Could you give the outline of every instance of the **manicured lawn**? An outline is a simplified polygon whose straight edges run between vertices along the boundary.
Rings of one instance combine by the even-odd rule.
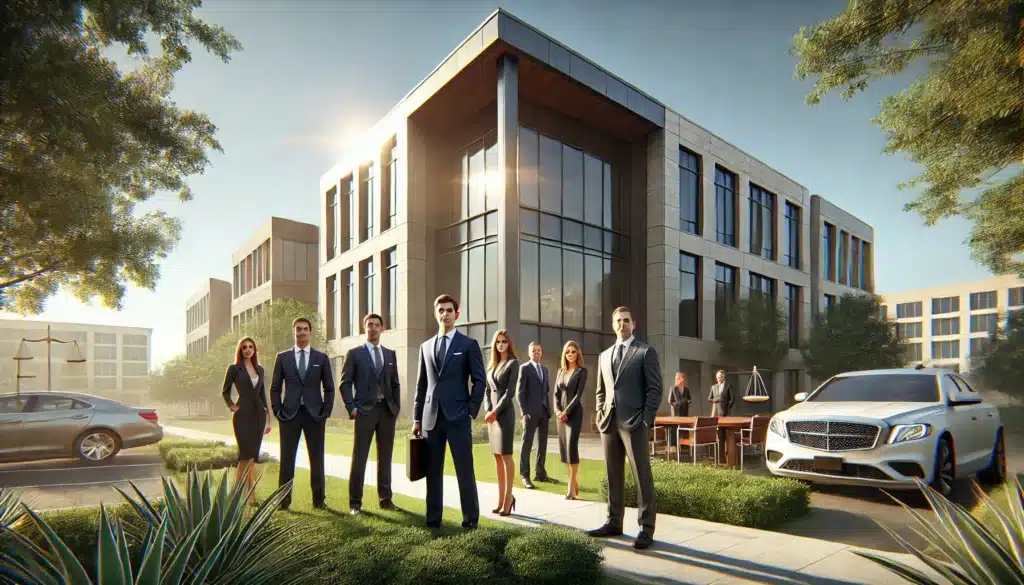
[[[581,459],[579,470],[580,499],[592,501],[601,501],[600,486],[606,475],[605,463],[601,461]],[[326,442],[326,450],[330,454],[352,457],[352,428],[350,424],[328,427]],[[489,483],[497,483],[497,477],[494,458],[487,443],[477,443],[474,447],[475,472],[477,481]],[[534,484],[538,490],[556,494],[565,494],[567,473],[556,454],[548,453],[547,464],[549,475],[561,481],[557,484],[537,482]],[[168,425],[181,427],[228,436],[233,436],[231,421],[189,420],[167,420]],[[404,465],[407,460],[407,444],[406,437],[411,428],[399,427],[396,433],[396,440],[393,462]],[[455,476],[454,465],[450,456],[446,458],[445,475]],[[369,458],[376,461],[376,446],[371,445]],[[276,426],[269,439],[277,442],[277,431]],[[517,449],[515,456],[517,468],[519,454]],[[551,436],[548,441],[557,440],[556,436]],[[516,487],[521,487],[517,476]],[[270,453],[277,458],[278,453]]]

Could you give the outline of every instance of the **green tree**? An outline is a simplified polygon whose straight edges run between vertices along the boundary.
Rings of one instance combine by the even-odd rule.
[[[201,0],[14,0],[0,7],[0,200],[0,308],[26,313],[40,312],[47,298],[64,288],[83,300],[99,297],[105,306],[120,309],[127,282],[152,290],[159,276],[158,264],[180,239],[180,222],[161,210],[141,211],[137,206],[162,191],[175,191],[183,202],[193,196],[184,179],[206,170],[209,150],[222,150],[215,137],[216,127],[205,114],[178,107],[171,98],[174,76],[191,58],[191,47],[200,47],[226,61],[241,45],[223,28],[205,23],[194,14]],[[138,66],[123,72],[109,55],[111,50],[126,52]],[[152,56],[147,38],[159,38],[159,53]]]
[[[970,376],[979,382],[979,386],[1005,393],[1020,396],[1020,380],[1024,378],[1024,311],[1015,311],[1009,314],[1007,326],[1001,329],[979,353],[971,356],[971,362]]]
[[[788,353],[788,344],[786,338],[786,315],[771,296],[753,291],[749,297],[740,300],[736,307],[729,313],[721,335],[721,355],[729,362],[744,368],[751,368],[755,366],[760,370],[775,371]]]
[[[858,0],[829,20],[801,30],[795,36],[791,52],[800,58],[796,71],[797,79],[816,78],[807,101],[813,105],[833,89],[841,88],[843,99],[849,99],[877,79],[902,74],[910,63],[922,58],[929,66],[903,92],[885,98],[875,122],[888,133],[888,142],[883,152],[903,154],[924,168],[921,174],[900,187],[921,188],[917,198],[904,208],[920,213],[929,227],[944,217],[962,216],[974,223],[967,241],[975,259],[995,273],[1024,272],[1024,262],[1017,255],[1024,250],[1024,98],[1024,3],[1019,0]]]
[[[841,372],[904,367],[908,362],[907,347],[898,336],[895,323],[880,316],[881,297],[871,294],[846,293],[825,312],[817,315],[802,351],[809,373],[814,380],[823,381]]]

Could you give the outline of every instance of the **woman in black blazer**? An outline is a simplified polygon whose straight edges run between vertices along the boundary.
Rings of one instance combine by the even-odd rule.
[[[587,383],[588,373],[584,365],[582,352],[575,341],[568,341],[563,348],[560,361],[560,367],[556,380],[555,398],[556,418],[559,422],[558,431],[561,461],[567,465],[569,478],[566,499],[575,500],[578,496],[579,439],[583,422],[582,396]]]
[[[271,431],[271,414],[266,395],[264,370],[258,363],[256,343],[251,337],[243,337],[236,347],[235,363],[228,366],[223,386],[222,395],[227,407],[234,413],[232,419],[234,433],[238,449],[238,457],[236,482],[243,482],[249,493],[249,504],[255,504],[255,494],[254,467],[259,458],[263,436]],[[238,397],[237,402],[232,401],[231,394],[232,386],[236,389]]]
[[[487,367],[487,390],[484,396],[485,420],[488,424],[488,432],[491,451],[495,458],[499,492],[498,506],[491,512],[504,516],[510,515],[515,505],[515,499],[512,493],[513,483],[515,476],[515,463],[513,457],[513,443],[516,421],[514,402],[514,395],[518,380],[520,367],[514,347],[506,330],[498,330],[492,338],[489,363]]]
[[[669,402],[672,416],[684,417],[688,416],[689,406],[691,401],[691,397],[689,389],[686,385],[685,374],[682,372],[676,372],[674,386],[670,391]],[[669,441],[673,449],[678,449],[679,446],[677,440],[678,433],[676,427],[669,428]]]

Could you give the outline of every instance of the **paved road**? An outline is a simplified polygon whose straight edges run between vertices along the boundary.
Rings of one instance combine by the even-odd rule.
[[[111,487],[115,485],[129,491],[131,480],[148,496],[160,493],[160,477],[164,470],[159,455],[151,450],[136,452],[126,451],[107,463],[91,464],[75,459],[52,460],[23,463],[0,464],[0,487],[17,488],[22,494],[23,500],[37,510],[57,508],[121,503],[124,499]]]

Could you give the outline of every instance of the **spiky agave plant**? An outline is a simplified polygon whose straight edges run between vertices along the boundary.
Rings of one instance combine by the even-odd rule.
[[[25,510],[20,506],[21,500],[20,493],[13,489],[7,488],[0,488],[0,526],[14,526],[23,515]]]
[[[908,551],[941,576],[954,585],[1024,585],[1024,489],[1018,476],[1007,487],[1005,508],[1000,506],[978,486],[974,485],[986,515],[991,517],[996,526],[989,528],[977,517],[917,480],[934,513],[934,519],[930,520],[921,513],[900,502],[917,523],[915,531],[943,556],[928,554],[917,548],[883,524],[878,523]],[[855,551],[858,555],[878,563],[909,582],[921,585],[940,585],[939,581],[920,570],[889,558],[862,551]]]
[[[215,487],[212,472],[201,473],[194,470],[188,473],[183,495],[171,480],[164,478],[162,512],[131,482],[136,498],[115,487],[145,521],[149,532],[161,528],[168,547],[180,546],[194,534],[198,534],[189,566],[194,568],[207,563],[207,557],[214,551],[220,551],[210,565],[208,578],[211,583],[221,583],[222,579],[254,585],[299,582],[298,576],[307,576],[311,573],[301,540],[296,537],[297,525],[272,522],[274,514],[291,489],[290,483],[280,487],[250,515],[245,505],[252,491],[239,482],[229,488],[226,470]]]

